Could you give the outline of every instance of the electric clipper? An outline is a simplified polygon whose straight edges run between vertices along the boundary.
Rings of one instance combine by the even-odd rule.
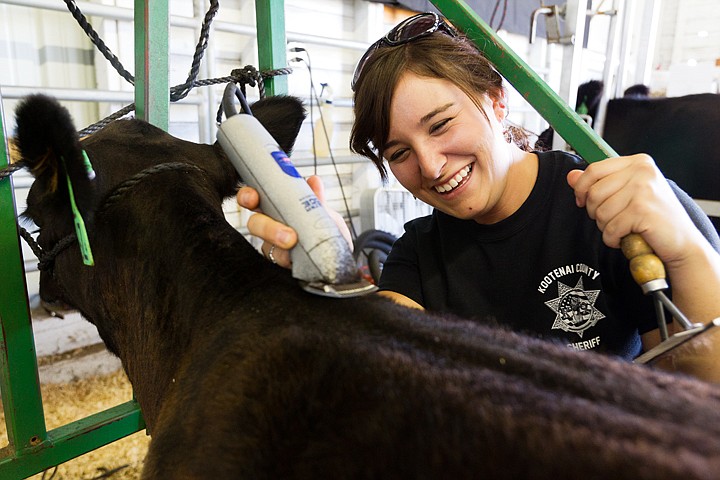
[[[225,107],[227,119],[218,128],[217,139],[239,174],[243,182],[257,190],[260,196],[260,207],[265,214],[292,227],[298,233],[298,244],[291,250],[292,274],[306,291],[319,295],[340,298],[364,295],[378,290],[375,285],[361,278],[350,247],[334,221],[329,215],[307,183],[301,176],[285,153],[258,120],[250,114],[234,114]]]

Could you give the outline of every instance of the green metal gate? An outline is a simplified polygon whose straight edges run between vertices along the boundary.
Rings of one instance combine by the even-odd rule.
[[[10,177],[0,181],[0,273],[3,282],[0,288],[0,383],[10,446],[0,451],[0,479],[24,478],[71,459],[145,428],[137,402],[133,400],[88,417],[49,431],[45,425],[21,252],[16,224],[17,215],[12,189],[12,182]],[[432,0],[439,10],[483,49],[500,72],[580,155],[590,162],[616,155],[611,148],[583,121],[461,0]],[[143,17],[136,16],[136,100],[138,116],[166,129],[168,122],[168,81],[167,77],[168,13],[167,1],[135,0],[135,12],[144,11]],[[286,67],[284,0],[256,0],[256,14],[260,71]],[[282,78],[265,80],[269,95],[287,93],[287,81]],[[9,163],[5,129],[0,128],[0,169]],[[4,118],[0,102],[0,127]]]
[[[144,429],[145,425],[137,402],[133,400],[49,431],[45,424],[23,262],[16,221],[17,215],[10,176],[0,181],[0,315],[0,387],[10,445],[0,451],[0,478],[7,480],[25,478]],[[136,83],[135,88],[136,116],[167,130],[169,105],[168,84],[168,46],[169,16],[167,0],[135,0]],[[256,0],[256,16],[259,50],[259,71],[286,67],[284,13],[284,0]],[[9,165],[9,158],[2,106],[0,101],[0,169]],[[287,79],[265,79],[266,91],[271,94],[287,93]]]

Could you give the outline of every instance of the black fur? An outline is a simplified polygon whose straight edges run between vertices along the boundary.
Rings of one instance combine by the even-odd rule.
[[[448,316],[443,317],[404,308],[378,297],[338,300],[313,296],[301,290],[289,272],[266,261],[224,219],[220,204],[228,189],[222,175],[236,179],[219,149],[176,140],[138,122],[119,122],[82,143],[96,161],[97,208],[108,191],[144,167],[168,161],[186,161],[202,167],[204,175],[178,169],[149,177],[97,216],[91,234],[97,266],[83,267],[76,249],[64,253],[56,260],[56,279],[65,293],[64,299],[96,325],[108,347],[121,358],[153,437],[144,473],[146,479],[309,478],[508,479],[711,479],[720,471],[720,390],[715,386],[629,364],[597,354],[586,353]],[[41,238],[55,238],[72,228],[69,217],[58,224],[47,219],[64,199],[47,197],[40,177],[32,189],[29,216],[43,226]],[[26,111],[20,110],[18,120],[25,129]],[[36,150],[25,140],[26,155]]]

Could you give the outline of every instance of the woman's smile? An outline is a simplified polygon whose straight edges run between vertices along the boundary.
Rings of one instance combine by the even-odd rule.
[[[502,98],[486,95],[474,100],[458,87],[446,80],[419,76],[406,71],[397,83],[390,108],[389,134],[383,153],[389,164],[390,169],[403,186],[419,199],[457,218],[473,219],[481,223],[495,222],[513,213],[526,199],[534,184],[536,171],[536,156],[512,150],[503,135],[503,123],[507,109]],[[518,168],[524,162],[527,168]]]
[[[472,163],[463,168],[453,176],[450,180],[445,183],[436,185],[433,187],[438,193],[443,194],[447,194],[455,191],[461,187],[465,185],[472,171]]]

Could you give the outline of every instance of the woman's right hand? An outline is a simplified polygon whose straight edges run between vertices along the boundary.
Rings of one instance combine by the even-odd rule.
[[[261,250],[264,256],[272,260],[277,264],[286,268],[291,268],[290,250],[297,242],[297,235],[294,229],[262,213],[259,209],[260,200],[258,191],[248,186],[244,186],[239,189],[236,199],[239,205],[255,212],[248,218],[247,227],[251,234],[263,240]],[[272,257],[267,256],[270,251]]]
[[[286,268],[291,268],[290,250],[297,244],[298,238],[294,229],[262,213],[259,209],[260,198],[257,191],[251,187],[244,186],[237,192],[237,201],[240,206],[255,211],[248,220],[247,227],[250,233],[264,241],[261,247],[263,255],[277,264]],[[321,203],[325,207],[324,186],[319,176],[312,176],[307,179],[309,185]],[[352,242],[349,230],[341,215],[326,207],[327,212],[335,221],[352,249]],[[271,258],[268,253],[272,253]]]

